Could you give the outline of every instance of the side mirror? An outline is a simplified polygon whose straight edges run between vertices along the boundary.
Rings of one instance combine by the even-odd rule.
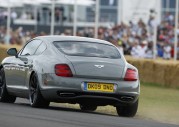
[[[17,56],[17,49],[15,48],[10,48],[9,50],[8,48],[7,54],[11,56]]]

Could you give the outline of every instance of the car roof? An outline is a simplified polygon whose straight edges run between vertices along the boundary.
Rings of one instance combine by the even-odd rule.
[[[40,39],[48,43],[49,43],[57,41],[79,41],[94,42],[106,44],[113,45],[111,43],[103,40],[93,38],[83,37],[75,36],[71,36],[57,35],[50,35],[46,36],[41,36],[34,38],[36,39]]]

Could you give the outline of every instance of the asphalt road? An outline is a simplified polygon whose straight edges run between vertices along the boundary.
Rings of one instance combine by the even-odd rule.
[[[47,109],[41,109],[31,108],[28,102],[28,100],[22,99],[18,99],[15,104],[12,104],[0,103],[0,127],[179,127],[179,126],[175,125],[159,123],[154,121],[145,120],[133,118],[124,118],[110,115],[97,113],[87,112],[83,112],[79,110],[75,109],[59,107],[54,107],[52,106]]]

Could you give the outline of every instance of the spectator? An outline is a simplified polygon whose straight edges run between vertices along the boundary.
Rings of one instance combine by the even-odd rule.
[[[171,46],[167,41],[164,46],[164,51],[163,58],[166,59],[170,59],[171,57],[171,50],[172,50]]]
[[[13,20],[17,18],[17,14],[14,10],[11,14],[11,17]]]
[[[27,13],[25,12],[23,12],[21,16],[21,19],[27,19],[28,17]]]
[[[132,48],[131,53],[132,56],[138,58],[140,57],[141,46],[139,44],[138,40],[135,40],[135,41]]]
[[[154,42],[149,42],[145,53],[145,58],[153,58],[153,54],[152,43]]]
[[[139,57],[143,58],[146,57],[147,45],[147,41],[145,39],[143,42],[142,40],[141,47],[139,50]]]
[[[117,47],[122,54],[124,54],[122,43],[122,41],[120,40],[118,40],[117,45]]]

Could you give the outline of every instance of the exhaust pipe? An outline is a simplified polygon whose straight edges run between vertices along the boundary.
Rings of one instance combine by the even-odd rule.
[[[130,101],[134,100],[134,97],[128,96],[122,96],[121,99],[123,101]]]
[[[75,97],[77,95],[74,93],[59,93],[59,96],[62,97]]]

